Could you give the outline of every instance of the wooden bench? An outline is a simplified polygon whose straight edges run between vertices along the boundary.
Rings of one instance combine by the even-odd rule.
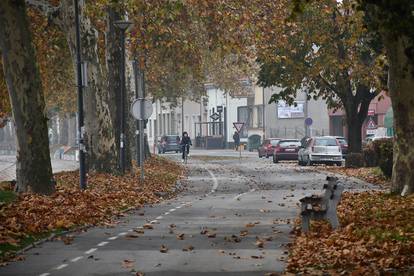
[[[336,229],[340,226],[337,215],[337,206],[341,198],[344,187],[338,180],[338,178],[328,176],[327,179],[328,183],[324,184],[322,194],[318,195],[313,195],[305,197],[300,199],[301,205],[302,231],[306,233],[310,230],[310,219],[319,220],[325,219],[329,221],[333,229]]]

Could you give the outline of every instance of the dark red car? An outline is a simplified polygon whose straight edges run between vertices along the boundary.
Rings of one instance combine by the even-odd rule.
[[[300,141],[296,139],[281,139],[283,140],[279,140],[279,141],[274,149],[273,158],[273,163],[277,163],[281,160],[298,160],[298,152],[301,145]]]
[[[258,154],[259,158],[262,158],[264,155],[267,159],[268,157],[273,155],[274,149],[277,144],[280,140],[280,138],[267,138],[269,139],[265,139],[258,149]]]

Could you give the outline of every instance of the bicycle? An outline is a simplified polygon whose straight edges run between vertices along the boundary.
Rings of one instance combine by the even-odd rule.
[[[188,144],[184,145],[183,144],[182,150],[184,151],[183,154],[184,158],[183,161],[184,159],[184,164],[187,164],[188,160],[188,153],[190,145]]]

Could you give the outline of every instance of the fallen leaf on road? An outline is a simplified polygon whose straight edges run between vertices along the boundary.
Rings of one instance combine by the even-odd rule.
[[[134,233],[130,233],[126,235],[125,238],[128,239],[132,239],[139,238],[139,235]]]
[[[146,275],[142,272],[136,272],[135,276],[143,276]]]
[[[257,240],[255,243],[256,246],[260,248],[263,248],[264,246],[264,241],[260,240]]]
[[[244,230],[240,231],[240,236],[242,236],[243,237],[248,235],[248,231],[247,230]]]
[[[133,231],[139,234],[144,234],[144,230],[138,229],[134,229]]]
[[[209,238],[215,238],[216,237],[216,233],[208,233],[207,236]]]
[[[247,227],[253,227],[256,225],[253,223],[249,223],[245,225],[245,227],[249,228]]]
[[[182,249],[182,251],[186,251],[185,252],[194,250],[194,247],[191,245],[189,245],[189,246]]]
[[[163,253],[167,253],[168,252],[168,248],[164,245],[161,245],[160,252]]]
[[[263,259],[264,257],[260,255],[261,256],[253,255],[250,257],[253,259]]]
[[[184,233],[183,233],[176,235],[176,238],[179,240],[184,240]]]
[[[153,225],[151,224],[144,224],[143,227],[145,229],[154,229]]]
[[[122,267],[128,269],[130,269],[134,267],[134,262],[133,260],[125,259],[127,260],[123,260],[122,263]]]
[[[170,224],[169,227],[172,228],[176,228],[176,225],[174,224]]]

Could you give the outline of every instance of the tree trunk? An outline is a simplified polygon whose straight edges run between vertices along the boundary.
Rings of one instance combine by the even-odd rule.
[[[42,194],[52,194],[55,188],[52,179],[52,172],[48,139],[47,119],[44,112],[45,106],[39,70],[37,64],[30,31],[26,14],[25,0],[2,0],[0,3],[0,44],[2,54],[5,77],[12,106],[18,144],[16,173],[17,177],[17,186],[19,192],[32,192]]]
[[[383,37],[386,46],[389,62],[389,75],[388,84],[394,112],[394,131],[395,135],[394,152],[394,163],[393,168],[391,192],[400,194],[404,189],[404,194],[409,194],[414,193],[414,149],[412,145],[414,144],[414,56],[414,46],[413,40],[403,36],[396,38],[394,36],[385,34]]]
[[[129,126],[128,121],[129,113],[127,112],[129,105],[129,98],[125,92],[125,95],[121,95],[121,77],[120,73],[122,72],[122,49],[120,44],[121,40],[121,31],[114,26],[114,22],[122,19],[122,14],[113,7],[107,7],[107,16],[106,20],[107,22],[105,46],[106,46],[106,65],[108,77],[107,79],[109,94],[110,108],[112,116],[112,122],[115,127],[114,131],[116,146],[117,161],[119,162],[120,158],[120,135],[121,115],[121,97],[124,97],[125,123],[124,133],[126,134],[125,149],[126,153],[125,164],[126,171],[131,168],[131,157],[129,145],[130,143]]]
[[[87,147],[87,164],[89,168],[97,171],[113,173],[117,171],[117,160],[113,127],[109,105],[109,94],[106,88],[106,82],[99,58],[98,53],[98,32],[92,27],[90,19],[85,14],[85,4],[80,6],[80,16],[82,59],[87,62],[88,87],[84,91],[85,132]],[[75,38],[74,9],[72,0],[65,0],[61,2],[59,17],[61,29],[67,34],[67,39],[75,65]]]
[[[348,151],[350,153],[360,153],[362,149],[362,135],[361,131],[362,125],[358,117],[351,113],[350,115],[347,114],[348,139],[348,141],[349,146]]]
[[[76,125],[76,116],[73,116],[73,114],[69,114],[68,117],[68,146],[72,146],[71,147],[76,145],[76,134],[77,130]]]
[[[63,145],[67,145],[68,143],[68,115],[66,114],[61,114],[58,116],[59,122],[59,129],[58,144]]]

